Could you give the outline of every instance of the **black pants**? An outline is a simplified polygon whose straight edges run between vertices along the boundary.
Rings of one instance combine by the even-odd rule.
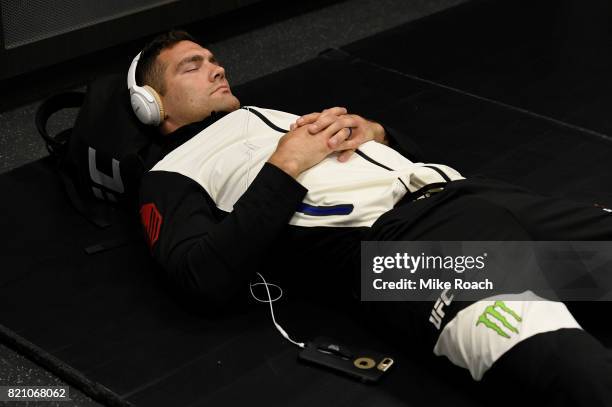
[[[400,202],[396,208],[382,216],[363,237],[367,240],[603,240],[612,240],[612,214],[601,208],[537,195],[514,186],[482,178],[451,182],[444,191],[431,197],[411,202]],[[482,385],[498,385],[500,394],[512,395],[511,388],[542,395],[539,402],[551,405],[592,406],[612,405],[612,352],[585,331],[577,329],[562,329],[535,335],[524,340],[504,354],[484,375]],[[417,343],[430,353],[439,333],[428,320],[434,303],[412,302],[377,302],[369,305],[377,318],[385,320],[413,346]],[[448,321],[469,304],[453,303],[447,311]],[[606,303],[591,303],[593,312],[600,313],[599,317],[606,318],[602,310],[611,306]]]

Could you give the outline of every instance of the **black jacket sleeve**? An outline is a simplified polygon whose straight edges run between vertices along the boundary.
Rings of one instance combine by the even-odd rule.
[[[146,174],[142,182],[140,195],[141,217],[153,256],[161,265],[172,282],[179,288],[213,306],[228,306],[239,292],[244,292],[255,271],[262,265],[263,257],[284,230],[307,191],[302,185],[274,165],[266,163],[248,189],[236,203],[231,213],[227,214],[218,209],[204,188],[192,179],[178,173],[162,171],[153,171]],[[152,213],[153,206],[156,212]]]

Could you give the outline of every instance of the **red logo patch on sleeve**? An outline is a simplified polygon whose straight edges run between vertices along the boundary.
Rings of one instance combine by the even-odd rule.
[[[144,227],[149,247],[152,248],[158,239],[161,226],[163,218],[156,207],[154,203],[149,203],[142,205],[140,211],[141,221]]]

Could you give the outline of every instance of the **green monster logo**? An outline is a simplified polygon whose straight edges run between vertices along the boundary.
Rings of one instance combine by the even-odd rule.
[[[522,322],[522,318],[509,308],[505,304],[503,301],[495,301],[494,305],[487,306],[476,322],[477,327],[481,322],[486,327],[491,329],[501,336],[507,338],[511,337],[494,322],[488,318],[489,315],[498,321],[509,330],[515,333],[518,333],[518,329],[508,322],[505,316],[500,313],[497,308],[501,309],[515,318],[518,322]]]

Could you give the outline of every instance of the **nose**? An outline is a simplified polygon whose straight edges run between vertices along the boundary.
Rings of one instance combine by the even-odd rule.
[[[213,82],[224,79],[225,77],[225,70],[222,66],[218,65],[215,65],[213,69],[210,72],[210,81]]]

